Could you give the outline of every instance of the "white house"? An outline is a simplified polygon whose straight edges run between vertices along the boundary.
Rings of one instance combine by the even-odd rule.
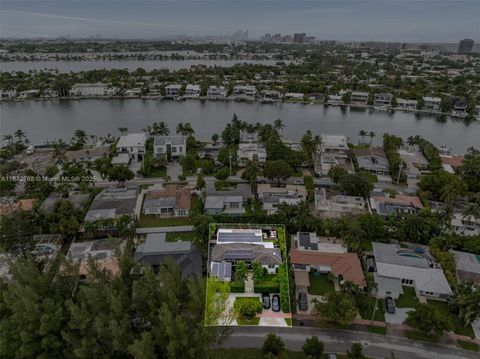
[[[171,84],[167,86],[166,85],[165,90],[166,96],[172,97],[179,96],[182,85],[178,84]]]
[[[155,157],[167,156],[167,159],[176,158],[186,155],[186,136],[156,136],[154,140],[153,148],[154,156]]]
[[[357,91],[352,91],[350,98],[350,102],[355,104],[367,104],[369,97],[369,92]]]
[[[417,100],[402,99],[400,98],[398,99],[397,100],[397,108],[404,110],[416,110],[417,106]]]
[[[326,215],[330,217],[337,217],[342,214],[349,213],[356,214],[365,211],[365,207],[366,201],[362,197],[358,196],[336,195],[331,196],[328,198],[325,188],[315,188],[315,209],[318,211],[326,212]]]
[[[461,100],[455,102],[452,109],[452,114],[450,114],[454,117],[458,117],[463,118],[467,116],[467,109],[468,105],[465,101]]]
[[[480,235],[480,220],[471,215],[465,216],[459,213],[454,213],[451,222],[452,227],[454,231],[458,234],[466,236],[473,236]]]
[[[34,98],[39,96],[40,94],[40,90],[32,89],[30,90],[21,91],[19,95],[20,98],[24,98],[25,99],[30,98]]]
[[[139,88],[133,88],[125,91],[125,97],[130,98],[137,98],[141,96],[142,90]]]
[[[391,106],[392,98],[393,100],[393,95],[390,93],[376,93],[374,97],[374,106],[383,107],[387,107]]]
[[[368,270],[374,272],[374,277],[377,284],[377,293],[378,297],[383,297],[390,296],[395,299],[404,292],[402,286],[407,286],[414,287],[417,296],[431,299],[446,300],[452,295],[452,290],[439,264],[436,263],[425,247],[403,248],[395,244],[390,244],[373,242],[374,268],[369,267]]]
[[[295,93],[289,92],[285,94],[285,99],[303,100],[304,96],[304,94],[302,93]]]
[[[317,152],[317,158],[315,162],[315,172],[321,174],[326,175],[331,167],[340,166],[344,167],[347,171],[351,172],[353,168],[350,160],[348,156],[348,152],[349,148],[347,142],[347,138],[343,135],[321,135],[321,142]]]
[[[69,92],[70,96],[76,97],[85,96],[114,96],[118,94],[118,88],[114,86],[109,86],[106,84],[98,82],[99,83],[82,83],[74,84]]]
[[[333,105],[340,105],[344,104],[344,101],[342,99],[342,95],[335,94],[337,95],[330,95],[329,94],[327,103]]]
[[[185,96],[187,97],[196,98],[200,96],[201,90],[200,86],[198,85],[187,84],[185,90]]]
[[[142,133],[134,133],[121,136],[116,146],[117,153],[128,153],[131,158],[135,158],[138,160],[142,160],[145,154],[146,150],[146,140],[147,136],[143,131]]]
[[[255,86],[247,85],[239,85],[235,86],[233,91],[233,95],[238,96],[256,97],[255,96],[257,91]]]
[[[441,98],[437,97],[432,97],[426,96],[428,97],[423,97],[424,105],[425,106],[423,106],[425,110],[434,111],[440,111],[441,102]]]
[[[207,91],[207,97],[210,99],[225,98],[227,95],[227,91],[225,87],[223,86],[209,86],[208,90]]]
[[[240,143],[237,153],[237,156],[240,162],[245,163],[249,160],[251,161],[256,160],[260,163],[265,163],[267,159],[267,155],[265,147],[263,145],[256,143]]]

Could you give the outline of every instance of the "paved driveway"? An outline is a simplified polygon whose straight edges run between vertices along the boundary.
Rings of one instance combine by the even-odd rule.
[[[409,311],[413,311],[415,309],[411,308],[398,308],[397,306],[395,314],[393,314],[385,312],[385,320],[387,323],[396,324],[402,324],[405,320]]]
[[[171,179],[172,180],[178,180],[178,178],[182,173],[182,168],[180,164],[176,161],[172,161],[174,162],[170,162],[167,167],[167,174]]]

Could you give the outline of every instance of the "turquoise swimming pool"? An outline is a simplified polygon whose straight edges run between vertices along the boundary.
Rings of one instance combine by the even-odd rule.
[[[416,258],[424,258],[423,256],[412,253],[400,253],[399,256],[409,257]]]

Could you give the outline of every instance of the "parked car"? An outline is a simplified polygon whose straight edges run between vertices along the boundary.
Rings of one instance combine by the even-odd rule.
[[[301,180],[295,180],[294,183],[296,185],[303,185],[305,184],[303,179]]]
[[[394,314],[396,311],[395,305],[394,301],[392,297],[386,297],[385,300],[386,309],[388,313]]]
[[[262,293],[262,300],[263,308],[265,309],[269,309],[271,305],[270,299],[270,295],[267,293]]]
[[[300,291],[298,300],[299,302],[299,310],[304,311],[308,310],[308,300],[307,295],[305,292],[301,292]]]
[[[272,297],[272,310],[276,312],[280,311],[280,296],[278,294],[274,294]]]

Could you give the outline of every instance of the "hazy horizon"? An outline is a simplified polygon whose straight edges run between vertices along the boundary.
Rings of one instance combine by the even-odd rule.
[[[0,38],[55,38],[61,36],[69,36],[73,38],[88,38],[92,37],[151,40],[184,35],[189,36],[212,36],[232,33],[238,30],[249,30],[249,39],[258,39],[265,33],[291,34],[297,32],[304,32],[319,39],[328,39],[342,41],[377,41],[423,43],[457,43],[460,39],[471,38],[478,43],[480,31],[480,2],[476,0],[390,0],[326,1],[279,1],[269,0],[257,1],[203,0],[181,1],[114,1],[110,0],[84,1],[73,0],[69,1],[1,1],[0,6]]]

